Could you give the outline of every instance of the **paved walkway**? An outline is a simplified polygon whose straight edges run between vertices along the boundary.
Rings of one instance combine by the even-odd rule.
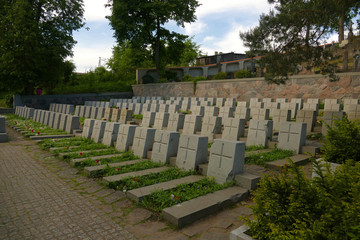
[[[113,221],[109,215],[95,206],[88,198],[83,196],[69,186],[64,179],[62,179],[56,174],[42,165],[40,158],[44,157],[49,159],[48,163],[55,163],[56,160],[44,155],[34,143],[29,140],[27,140],[8,129],[10,137],[10,142],[6,143],[0,143],[0,239],[119,239],[134,239],[131,234],[123,229],[120,225]]]

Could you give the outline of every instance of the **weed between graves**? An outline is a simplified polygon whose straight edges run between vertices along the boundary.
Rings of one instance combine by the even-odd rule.
[[[53,147],[61,147],[74,146],[78,146],[90,144],[94,143],[93,140],[85,138],[75,137],[74,138],[56,139],[45,139],[41,141],[40,142],[39,144],[43,147],[41,148],[47,150]]]
[[[245,158],[245,163],[249,164],[264,165],[267,163],[265,162],[273,161],[289,157],[293,156],[295,154],[294,151],[281,149],[277,148],[273,148],[270,152],[263,153],[259,153],[249,154],[250,155]]]
[[[94,166],[98,165],[105,164],[120,162],[133,160],[140,159],[131,152],[126,152],[121,155],[121,156],[106,158],[103,159],[93,160],[89,158],[84,160],[85,161],[75,163],[75,166],[82,168],[89,166]]]
[[[141,114],[133,114],[132,117],[133,119],[142,120],[143,119],[143,115]]]
[[[317,133],[315,134],[310,134],[306,136],[306,139],[309,140],[320,140],[324,138],[322,134],[323,133]]]
[[[178,168],[174,167],[173,167],[169,169],[158,173],[151,173],[147,175],[143,176],[135,177],[128,177],[118,181],[113,182],[109,182],[108,185],[109,187],[114,189],[119,190],[126,192],[126,191],[155,184],[172,180],[196,174],[196,172],[192,170],[190,171],[183,171]]]
[[[248,152],[261,150],[269,148],[267,146],[259,145],[253,145],[251,146],[246,146],[246,147],[245,151]]]
[[[120,152],[114,149],[107,149],[105,150],[95,151],[75,153],[71,153],[63,156],[63,159],[67,161],[71,159],[80,158],[86,158],[96,156],[108,155],[112,154],[116,154],[120,153]]]
[[[152,193],[142,201],[142,205],[151,210],[157,212],[161,212],[165,208],[202,196],[216,191],[221,190],[234,185],[236,183],[233,181],[222,184],[219,184],[215,182],[214,178],[207,177],[196,182],[188,184],[187,183],[178,185],[177,187],[170,190],[157,190]]]
[[[90,177],[98,178],[99,177],[116,175],[130,172],[134,172],[152,168],[160,167],[164,165],[163,164],[157,163],[150,160],[143,160],[145,161],[140,161],[134,164],[128,164],[124,166],[118,167],[111,167],[108,165],[103,169],[92,173]]]
[[[28,132],[24,135],[27,136],[46,135],[46,134],[57,135],[66,134],[66,132],[62,130],[58,129],[53,129],[46,125],[36,122],[32,120],[28,120],[23,118],[10,116],[11,117],[7,117],[8,121],[8,125],[19,128],[24,131]]]

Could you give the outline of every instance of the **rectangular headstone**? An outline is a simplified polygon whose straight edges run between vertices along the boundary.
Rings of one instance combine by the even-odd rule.
[[[293,103],[289,102],[291,103],[281,103],[280,108],[280,109],[285,110],[290,110],[291,112],[291,118],[296,118],[297,111],[299,110],[299,103]]]
[[[178,113],[180,109],[180,105],[176,104],[172,104],[174,105],[170,105],[168,111],[170,113]]]
[[[75,107],[75,111],[74,115],[79,116],[80,116],[80,107],[82,106],[78,105]],[[57,110],[56,112],[58,112]]]
[[[252,119],[257,120],[269,120],[269,114],[270,110],[269,109],[259,108],[251,108],[250,115],[251,113]]]
[[[118,120],[121,124],[125,124],[129,121],[132,121],[132,116],[133,112],[132,110],[122,109],[120,115],[119,120]]]
[[[50,112],[49,117],[48,126],[52,128],[54,124],[55,114],[55,112]]]
[[[114,122],[107,122],[105,127],[104,134],[102,141],[103,144],[109,146],[113,146],[116,139],[117,139],[120,123]]]
[[[258,108],[263,108],[261,107],[259,107],[260,102],[262,106],[263,106],[263,103],[261,103],[260,98],[250,98],[250,102],[249,107],[251,108],[255,108],[253,107]]]
[[[234,180],[236,175],[243,172],[244,168],[245,150],[245,142],[232,141],[221,139],[216,139],[211,147],[210,152],[209,162],[207,174],[208,177],[214,177],[216,182],[220,184],[230,181]]]
[[[95,121],[94,119],[85,119],[82,133],[82,137],[87,138],[91,138],[92,134]]]
[[[72,134],[74,130],[76,130],[80,129],[80,125],[79,118],[78,116],[75,116],[68,114],[66,127],[65,130],[67,132],[71,134]]]
[[[316,122],[316,112],[314,111],[303,110],[299,110],[297,114],[296,121],[297,122],[302,123],[306,123],[307,125],[307,132],[309,133],[313,131],[313,128]]]
[[[306,103],[316,104],[320,104],[320,99],[318,98],[311,98],[307,99],[307,102]]]
[[[249,146],[257,146],[255,145],[267,146],[268,140],[270,140],[272,135],[273,129],[273,122],[269,120],[256,120],[252,119],[250,121],[247,138],[246,145]]]
[[[304,100],[301,98],[292,98],[290,102],[293,103],[298,103],[298,108],[299,110],[303,108],[303,106]]]
[[[111,116],[111,118],[110,118],[112,122],[118,122],[120,117],[121,109],[117,108],[113,108]]]
[[[324,105],[324,111],[337,112],[341,111],[341,105],[339,104],[334,104],[328,103]]]
[[[155,119],[153,127],[154,128],[160,130],[164,128],[162,127],[167,127],[169,118],[169,113],[165,112],[157,112],[155,115]]]
[[[249,103],[245,101],[238,101],[237,103],[237,107],[245,108],[249,108]]]
[[[250,119],[250,108],[237,107],[235,110],[234,117],[235,118],[245,119],[245,121],[249,121]]]
[[[191,113],[191,114],[196,115],[204,116],[204,111],[205,107],[203,106],[198,106],[192,105],[190,109]]]
[[[158,104],[151,104],[150,106],[150,110],[148,111],[153,112],[158,112],[160,107],[160,105]]]
[[[264,107],[265,109],[269,109],[269,115],[271,118],[274,114],[274,110],[280,109],[280,103],[278,102],[267,102],[269,103],[264,103]]]
[[[52,128],[56,129],[60,129],[60,125],[61,119],[62,114],[60,113],[55,113],[54,119],[54,123],[52,127]]]
[[[276,102],[281,103],[287,103],[288,101],[288,99],[284,98],[278,98],[277,97]]]
[[[219,114],[219,108],[214,106],[205,106],[204,111],[204,116],[218,116]]]
[[[185,117],[183,131],[182,133],[185,134],[195,134],[197,131],[201,131],[201,125],[202,117],[198,115],[187,114],[189,115],[185,115]]]
[[[69,114],[73,114],[74,112],[74,105],[69,104],[68,106],[67,104],[66,113]]]
[[[235,118],[224,118],[222,119],[223,121],[224,129],[222,135],[222,139],[224,139],[232,141],[238,141],[240,137],[243,137],[245,132],[245,119]]]
[[[67,123],[68,116],[67,114],[63,114],[62,112],[60,122],[59,129],[65,131]]]
[[[203,119],[203,121],[201,131],[201,135],[203,136],[207,136],[210,142],[211,141],[214,139],[215,134],[217,134],[221,133],[221,125],[222,119],[221,117],[205,116]]]
[[[323,116],[322,133],[323,136],[326,136],[327,134],[328,127],[326,126],[333,127],[334,124],[336,120],[340,120],[345,116],[345,112],[341,111],[333,112],[329,111],[325,111]]]
[[[96,119],[98,114],[98,109],[100,108],[96,107],[93,107],[92,111],[91,112],[90,118],[92,119]]]
[[[274,102],[274,99],[272,98],[263,98],[262,101],[263,103],[267,103]]]
[[[112,115],[113,109],[114,108],[105,108],[104,118],[105,122],[106,120],[110,120]]]
[[[283,149],[295,151],[298,155],[300,153],[301,149],[301,147],[305,145],[306,137],[306,123],[292,122],[280,122],[280,127],[278,141],[278,148]]]
[[[188,170],[195,170],[199,164],[206,163],[208,154],[208,138],[204,136],[193,135],[181,134],[179,142],[179,146],[176,161],[176,166],[183,169]]]
[[[143,112],[143,118],[140,126],[145,127],[152,127],[154,125],[155,119],[155,114],[157,113],[153,112]]]
[[[119,127],[118,133],[116,141],[115,148],[120,151],[128,151],[130,146],[132,146],[134,138],[136,126],[135,125],[121,124]]]
[[[153,146],[156,129],[154,129],[143,127],[137,127],[135,131],[135,133],[132,148],[133,151],[135,156],[137,156],[141,158],[146,158],[147,156],[147,152],[151,150]]]
[[[98,107],[98,111],[97,114],[96,119],[103,119],[104,117],[106,108],[102,107]]]
[[[273,122],[273,126],[274,130],[279,130],[280,128],[280,122],[290,121],[291,119],[291,112],[290,110],[286,110],[276,109],[277,110],[273,110],[273,119],[272,117]]]
[[[169,158],[177,155],[178,148],[179,144],[179,140],[180,134],[177,132],[173,132],[161,130],[157,130],[155,134],[153,147],[152,150],[152,154],[151,159],[156,162],[165,163],[163,164],[169,163]]]
[[[137,115],[142,114],[143,108],[143,104],[139,103],[136,103],[134,106],[133,113]]]
[[[359,99],[345,99],[343,100],[344,104],[345,105],[354,105],[359,104]]]
[[[346,105],[347,108],[346,108],[345,112],[347,113],[348,117],[349,120],[352,121],[359,119],[360,119],[360,104],[356,104],[351,105]]]
[[[233,118],[234,116],[234,114],[235,108],[231,107],[227,107],[225,106],[221,108],[220,107],[219,113],[219,117],[226,118]]]
[[[94,140],[94,142],[99,143],[102,141],[105,129],[106,123],[108,122],[100,120],[95,120],[95,121],[92,134],[90,138]]]
[[[44,125],[48,125],[50,117],[50,111],[45,111],[44,115],[44,119],[43,123]]]
[[[217,98],[216,101],[216,107],[220,107],[219,108],[223,107],[223,106],[225,102],[225,98]]]
[[[174,113],[170,113],[169,116],[167,130],[170,131],[174,131],[176,132],[180,130],[178,129],[183,129],[185,117],[185,115],[183,114]]]
[[[225,107],[235,108],[236,106],[236,100],[233,98],[226,98],[226,100],[224,104],[224,108]]]
[[[81,117],[85,117],[85,106],[79,106],[79,115],[77,116]]]
[[[168,112],[169,110],[169,105],[167,104],[160,104],[158,110],[159,108],[158,112]]]

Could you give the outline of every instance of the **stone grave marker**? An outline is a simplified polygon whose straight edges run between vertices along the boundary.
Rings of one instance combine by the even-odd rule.
[[[259,145],[263,146],[267,146],[269,140],[273,139],[272,138],[273,126],[273,122],[270,120],[257,120],[251,119],[250,121],[247,138],[246,143],[247,146]]]
[[[220,108],[223,107],[223,106],[225,102],[225,98],[217,98],[216,101],[216,107]]]
[[[183,129],[185,116],[184,114],[172,113],[170,113],[169,116],[167,130],[169,131],[173,131],[177,132],[180,130],[178,129]]]
[[[107,122],[105,127],[104,134],[102,141],[103,144],[109,146],[113,146],[116,139],[117,139],[120,123],[116,122]]]
[[[291,112],[291,118],[295,119],[297,114],[297,112],[299,109],[299,103],[291,102],[287,102],[285,103],[281,103],[280,105],[280,109],[285,110],[290,110]]]
[[[168,112],[169,110],[169,106],[171,105],[165,104],[161,104],[160,103],[158,112]]]
[[[234,118],[236,118],[245,119],[245,121],[249,121],[250,119],[250,108],[237,107],[235,110]]]
[[[157,129],[153,129],[144,127],[137,127],[135,131],[135,133],[132,148],[133,151],[135,156],[139,156],[141,158],[146,158],[147,156],[147,152],[151,150],[153,146],[154,142],[154,138],[156,130]]]
[[[226,118],[233,118],[234,116],[234,114],[235,108],[231,107],[225,107],[227,106],[220,108],[219,113],[219,117]]]
[[[214,106],[205,106],[204,111],[204,116],[218,116],[219,114],[219,108]]]
[[[81,136],[85,138],[91,138],[92,134],[95,121],[94,119],[85,119],[83,129],[82,134]]]
[[[282,122],[281,121],[280,126],[278,141],[278,148],[295,151],[298,155],[300,153],[301,149],[301,147],[305,145],[306,137],[306,123],[294,122]]]
[[[315,111],[307,110],[299,110],[297,114],[296,122],[302,123],[306,123],[307,125],[307,132],[309,133],[313,131],[313,128],[316,122],[316,113]]]
[[[198,131],[201,131],[201,125],[202,117],[198,115],[188,114],[185,116],[183,131],[182,133],[185,134],[194,134]]]
[[[273,111],[273,126],[274,130],[279,130],[280,128],[280,122],[290,121],[291,119],[291,111],[289,110],[276,109],[274,110]]]
[[[135,130],[137,126],[133,125],[125,124],[121,124],[119,127],[118,133],[116,141],[115,148],[120,151],[128,151],[130,147],[133,143],[135,132]]]
[[[74,130],[76,130],[80,129],[80,125],[79,118],[78,116],[75,116],[68,114],[67,121],[65,129],[65,131],[71,134],[72,134]]]
[[[60,123],[62,114],[60,113],[55,113],[54,119],[54,123],[52,127],[52,128],[56,129],[60,129]]]
[[[44,116],[44,120],[43,124],[46,125],[48,125],[50,117],[50,111],[45,111]]]
[[[117,108],[113,108],[111,116],[112,117],[108,120],[111,120],[113,122],[118,122],[120,118],[121,109]]]
[[[98,111],[96,117],[96,119],[103,119],[104,117],[106,108],[102,107],[98,107]]]
[[[177,155],[176,164],[177,167],[187,170],[195,170],[199,164],[206,163],[208,154],[208,138],[204,136],[194,135],[181,134],[179,142],[179,146]]]
[[[93,130],[91,137],[94,141],[94,142],[99,143],[102,141],[104,135],[105,127],[107,122],[102,120],[95,120]]]
[[[327,125],[331,127],[333,127],[334,124],[336,120],[340,120],[345,116],[345,112],[341,111],[334,112],[330,111],[324,111],[323,119],[322,130],[322,135],[325,136],[327,135],[327,131],[328,129]]]
[[[164,129],[163,128],[163,127],[167,127],[168,126],[169,114],[170,113],[164,112],[157,112],[155,115],[155,119],[154,123],[153,128],[160,130]]]
[[[67,123],[68,116],[67,114],[63,114],[62,112],[61,116],[59,128],[60,130],[64,130],[65,131]]]
[[[287,103],[288,101],[288,99],[286,98],[277,98],[276,101],[278,103]]]
[[[280,103],[278,102],[267,102],[269,103],[264,103],[264,107],[265,109],[269,109],[269,116],[272,117],[273,117],[274,113],[274,110],[280,109]]]
[[[93,107],[91,113],[90,118],[92,119],[96,119],[98,114],[99,107]]]
[[[194,106],[191,106],[190,110],[192,115],[197,115],[204,116],[204,112],[205,108],[204,106],[198,106],[192,105]]]
[[[264,104],[274,102],[274,99],[272,98],[263,98],[262,101]]]
[[[260,98],[250,98],[250,103],[249,107],[252,108],[261,108],[263,107],[263,103],[261,103]],[[259,105],[260,103],[260,107]]]
[[[360,104],[354,104],[350,105],[346,105],[345,112],[347,113],[348,117],[349,120],[352,121],[359,119],[360,119]]]
[[[237,103],[237,107],[245,108],[249,108],[249,103],[245,101],[238,101]]]
[[[77,116],[81,117],[85,117],[85,106],[79,106],[79,115]]]
[[[269,109],[259,108],[251,108],[251,111],[250,111],[252,119],[257,120],[269,120],[269,114],[270,110]]]
[[[112,115],[113,108],[105,108],[104,119],[105,120],[110,120]]]
[[[75,107],[75,113],[73,113],[77,116],[80,116],[80,107],[82,106],[78,105]],[[57,110],[56,112],[58,112]]]
[[[216,139],[213,144],[210,150],[210,154],[207,175],[209,177],[214,177],[217,183],[222,184],[228,181],[234,180],[236,175],[243,172],[244,167],[245,151],[245,144],[244,142],[224,140],[225,139]]]
[[[163,164],[169,163],[169,158],[177,155],[178,148],[179,144],[179,140],[180,134],[177,132],[173,132],[162,130],[157,130],[155,134],[153,147],[152,150],[152,154],[151,159],[156,162],[165,163]]]
[[[174,105],[170,105],[168,111],[168,113],[178,113],[180,109],[180,105],[176,104],[172,104]]]
[[[222,139],[233,141],[238,141],[240,137],[244,137],[245,129],[245,119],[235,118],[223,118],[223,122],[224,128],[222,135]]]
[[[222,123],[222,119],[221,117],[205,116],[203,119],[203,121],[201,131],[201,135],[206,136],[207,136],[209,141],[213,141],[215,134],[217,134],[221,133]]]
[[[155,118],[155,114],[157,113],[153,112],[143,112],[143,118],[141,124],[142,127],[150,127],[154,125]]]
[[[236,100],[233,98],[226,98],[226,100],[224,104],[224,108],[225,107],[235,108],[236,106]]]
[[[120,117],[118,121],[122,124],[126,124],[127,122],[132,121],[132,117],[133,111],[131,110],[126,109],[122,109],[120,115]]]

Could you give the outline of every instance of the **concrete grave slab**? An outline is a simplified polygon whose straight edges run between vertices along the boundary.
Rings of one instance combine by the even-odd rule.
[[[92,134],[95,121],[94,119],[85,119],[83,128],[82,137],[87,138],[91,138]]]
[[[132,146],[134,138],[136,126],[135,125],[121,124],[119,127],[118,133],[116,141],[115,148],[120,151],[128,151],[130,147],[131,146]]]
[[[197,131],[201,131],[201,125],[202,117],[198,115],[187,114],[189,115],[185,115],[185,117],[183,131],[182,133],[185,134],[195,134]]]
[[[219,108],[214,106],[205,106],[204,111],[204,116],[218,116],[219,114]]]
[[[179,131],[179,129],[183,129],[184,124],[185,116],[184,114],[170,113],[169,116],[167,130],[170,131]]]
[[[250,114],[251,114],[252,119],[257,120],[269,120],[270,111],[269,109],[257,108],[251,108]]]
[[[324,111],[323,119],[322,130],[321,132],[323,136],[325,136],[327,135],[327,131],[328,129],[327,125],[331,127],[333,127],[334,124],[336,120],[340,120],[345,116],[345,112],[341,111],[331,112],[333,111]]]
[[[113,122],[118,122],[120,117],[121,109],[117,108],[113,108],[111,116],[112,117],[108,120],[111,120]]]
[[[180,136],[178,152],[176,162],[176,166],[177,166],[186,170],[195,170],[199,164],[207,162],[208,148],[208,137],[195,135],[189,135],[183,134]]]
[[[131,110],[126,109],[122,109],[120,114],[119,121],[121,124],[125,124],[129,121],[132,121],[132,117],[133,111]]]
[[[154,125],[155,119],[155,114],[157,113],[153,112],[143,112],[143,118],[141,123],[140,126],[145,127],[150,127]]]
[[[273,112],[272,121],[273,119],[273,127],[276,131],[280,129],[280,122],[290,121],[291,119],[291,112],[290,110],[274,109]]]
[[[306,123],[294,122],[281,122],[280,125],[278,141],[278,148],[295,151],[298,155],[300,153],[301,149],[301,147],[305,145],[306,137]]]
[[[60,130],[64,130],[65,131],[67,124],[67,120],[69,115],[65,114],[62,113],[61,116],[59,127]]]
[[[169,118],[169,113],[165,112],[157,112],[155,115],[155,119],[153,127],[154,128],[160,130],[164,128],[162,127],[167,127]]]
[[[105,115],[105,110],[107,110],[103,107],[98,107],[98,111],[96,117],[96,119],[103,119]]]
[[[104,120],[110,120],[112,115],[113,108],[105,108],[105,111],[103,119],[104,117]]]
[[[235,118],[245,119],[245,121],[249,121],[250,119],[250,108],[237,107],[235,110],[234,117]]]
[[[177,153],[179,145],[179,140],[180,134],[177,132],[173,132],[161,130],[157,130],[154,137],[154,143],[152,149],[152,153],[151,158],[154,162],[158,162],[163,163],[165,164],[169,162],[169,158],[177,155]]]
[[[80,129],[80,125],[79,118],[78,116],[74,116],[69,114],[67,116],[67,121],[65,129],[66,132],[71,134],[75,132],[73,131],[76,130]]]
[[[302,123],[302,122],[307,124],[307,132],[309,133],[313,131],[313,128],[316,122],[316,112],[311,110],[299,110],[297,114],[296,122]]]
[[[224,118],[233,118],[234,116],[234,114],[235,108],[231,107],[227,107],[225,106],[221,108],[220,107],[219,114],[218,116]]]
[[[256,120],[252,119],[250,121],[248,133],[246,143],[247,146],[252,146],[256,145],[267,146],[268,142],[268,140],[271,140],[271,138],[273,130],[273,122],[270,120]]]
[[[245,119],[235,118],[223,118],[223,122],[224,128],[222,135],[222,139],[224,139],[234,141],[238,141],[240,137],[244,137],[245,129],[245,123],[246,123]]]
[[[154,138],[156,130],[157,129],[153,129],[144,127],[139,127],[137,128],[136,128],[133,142],[132,149],[135,155],[141,158],[146,158],[147,156],[147,152],[151,150],[153,146],[154,142]]]
[[[95,120],[93,130],[91,137],[94,141],[94,142],[99,143],[102,141],[105,129],[106,123],[108,122],[101,120]]]
[[[206,136],[210,139],[208,140],[211,141],[214,139],[214,135],[217,134],[221,133],[222,123],[222,119],[221,117],[205,116],[204,118],[203,116],[203,121],[201,130],[201,134],[202,136]]]
[[[120,123],[114,122],[107,122],[105,128],[103,137],[102,142],[105,145],[109,146],[113,146],[116,139],[117,139]]]
[[[220,184],[224,183],[228,181],[234,180],[236,175],[243,172],[244,167],[245,151],[245,142],[232,141],[221,139],[216,139],[211,147],[210,152],[209,163],[208,167],[207,176],[215,177],[215,181]]]

